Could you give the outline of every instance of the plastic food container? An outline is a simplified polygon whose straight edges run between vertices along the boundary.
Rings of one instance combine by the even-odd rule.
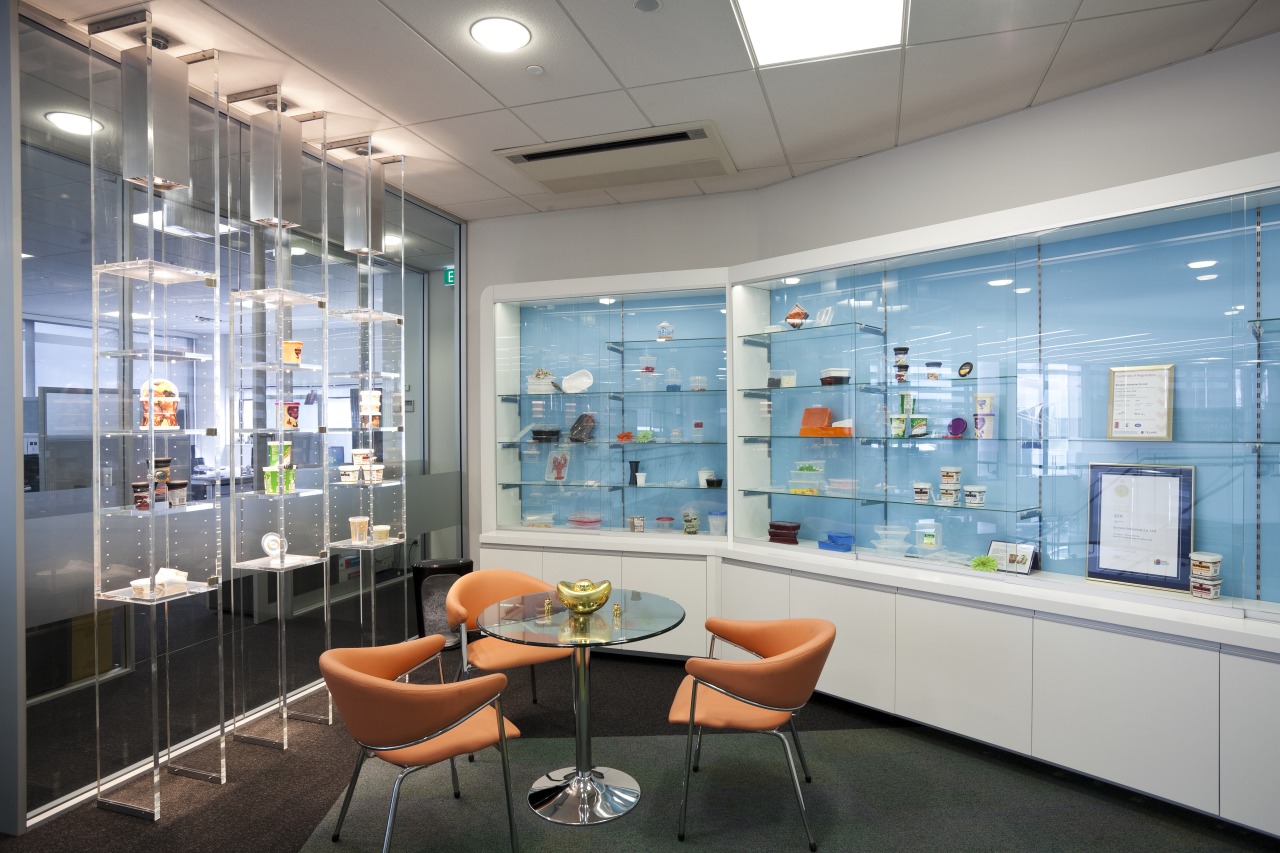
[[[382,542],[389,541],[390,537],[390,525],[380,525],[372,525],[372,541],[377,542]]]
[[[524,514],[522,521],[523,526],[533,528],[549,528],[553,526],[554,513],[548,512],[543,513],[539,512],[530,512]]]
[[[708,386],[706,376],[696,375],[690,377],[689,383],[691,391],[706,391]]]
[[[1189,554],[1191,574],[1197,577],[1211,579],[1220,578],[1222,555],[1214,552],[1196,551]]]
[[[593,513],[575,513],[568,516],[568,525],[576,528],[591,529],[599,528],[602,523],[602,518],[599,514]]]
[[[1193,576],[1190,583],[1190,590],[1193,595],[1197,597],[1209,599],[1216,599],[1220,597],[1221,583],[1221,578],[1212,579]]]
[[[365,470],[365,475],[370,483],[381,483],[383,480],[385,468],[384,464],[379,463],[368,466]]]
[[[671,531],[674,527],[674,517],[670,516],[658,516],[656,519],[656,528],[661,531]]]
[[[352,450],[352,460],[355,465],[359,466],[370,465],[373,461],[373,449],[356,448]]]
[[[792,370],[770,370],[767,379],[767,387],[772,388],[787,388],[796,386],[796,371]]]
[[[727,512],[723,510],[710,510],[707,515],[709,531],[710,535],[725,535],[727,528]]]
[[[170,480],[167,491],[167,498],[169,506],[179,506],[187,504],[188,492],[188,481],[184,480]]]
[[[821,370],[820,375],[820,382],[825,385],[846,384],[849,382],[851,372],[849,368],[826,368]]]
[[[964,501],[966,507],[985,507],[987,486],[978,485],[967,485],[963,487]]]
[[[343,465],[339,466],[339,472],[340,482],[345,483],[358,483],[360,480],[360,466],[352,464],[350,465]]]

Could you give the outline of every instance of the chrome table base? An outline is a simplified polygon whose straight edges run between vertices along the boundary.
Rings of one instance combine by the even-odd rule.
[[[634,778],[616,769],[597,766],[587,774],[569,767],[550,772],[539,778],[530,789],[528,800],[532,810],[548,821],[569,825],[592,825],[611,821],[627,813],[635,807],[640,795],[640,788]]]

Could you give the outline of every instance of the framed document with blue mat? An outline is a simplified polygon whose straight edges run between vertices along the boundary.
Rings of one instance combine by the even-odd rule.
[[[1092,463],[1090,467],[1089,488],[1089,528],[1087,578],[1181,591],[1189,591],[1194,487],[1194,468],[1190,466],[1159,466]]]

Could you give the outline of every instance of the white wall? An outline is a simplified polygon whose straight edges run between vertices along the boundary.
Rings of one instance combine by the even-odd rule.
[[[492,361],[482,357],[479,309],[485,289],[500,284],[738,265],[809,251],[772,264],[790,270],[833,264],[827,247],[963,220],[966,225],[933,229],[915,241],[913,251],[1000,236],[1256,188],[1259,177],[1280,184],[1274,156],[1249,168],[1218,168],[1280,152],[1280,42],[1276,34],[1132,79],[755,191],[506,217],[470,224],[468,246],[468,360],[473,371]],[[488,401],[473,395],[468,403],[470,423],[480,423]],[[479,521],[481,483],[471,484],[469,517]],[[474,442],[469,449],[470,470],[478,473],[480,449]],[[470,548],[477,552],[479,524],[472,525]],[[861,259],[855,246],[846,248],[844,262]],[[746,276],[765,271],[767,263],[739,271]],[[882,240],[879,249],[893,248],[896,240]]]

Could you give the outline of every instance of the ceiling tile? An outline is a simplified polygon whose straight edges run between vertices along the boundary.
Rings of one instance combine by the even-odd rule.
[[[509,194],[496,185],[467,167],[452,161],[448,162],[416,161],[409,158],[406,162],[405,188],[412,195],[442,206],[454,203],[509,198]]]
[[[895,141],[898,110],[900,48],[830,60],[764,69],[761,73],[788,160],[793,163],[852,158],[892,147]]]
[[[469,76],[504,105],[512,106],[619,89],[620,85],[556,0],[488,0],[479,4],[471,0],[383,0],[400,18],[454,61]],[[500,54],[482,47],[471,38],[469,29],[477,20],[487,17],[506,17],[524,24],[532,33],[531,43],[515,51]],[[530,75],[525,68],[537,64],[545,70],[541,76]]]
[[[371,106],[402,124],[491,110],[500,104],[377,0],[274,0],[268,4],[253,0],[218,0],[217,8],[223,15],[262,37],[293,60],[321,70],[329,83],[359,94]],[[265,85],[275,80],[262,80],[256,85]]]
[[[579,192],[555,194],[546,192],[532,195],[524,195],[520,199],[542,211],[550,211],[616,204],[615,200],[603,190],[590,190]]]
[[[661,126],[708,119],[714,122],[735,165],[741,170],[785,164],[785,156],[758,78],[754,70],[630,89],[630,95],[655,125]]]
[[[1272,2],[1263,2],[1259,1],[1254,4],[1217,45],[1218,48],[1234,45],[1261,36],[1280,31],[1280,3]]]
[[[459,202],[440,206],[462,219],[468,221],[539,212],[538,210],[520,199],[508,196],[504,198],[485,201],[467,202]]]
[[[513,195],[527,195],[544,192],[544,188],[506,161],[493,154],[494,150],[537,144],[543,140],[508,110],[499,110],[491,112],[449,119],[411,126],[409,130],[425,139],[437,148],[495,183]]]
[[[1013,2],[1006,0],[911,0],[907,43],[911,45],[1069,22],[1079,4],[1079,0],[1020,0]]]
[[[902,109],[898,138],[900,144],[941,133],[1028,107],[1053,57],[1067,25],[1061,24],[908,47],[902,89]]]
[[[703,195],[703,192],[694,180],[678,180],[611,188],[606,191],[612,198],[621,203]]]
[[[1209,50],[1225,32],[1223,18],[1232,12],[1241,13],[1253,0],[1204,0],[1196,3],[1075,22],[1071,26],[1035,101],[1041,103],[1152,70]]]
[[[626,87],[631,87],[751,69],[751,62],[730,0],[697,0],[693,2],[667,2],[654,12],[639,12],[629,0],[606,2],[599,0],[560,0],[604,60]]]
[[[1082,20],[1132,12],[1148,10],[1171,6],[1180,5],[1187,0],[1082,0],[1079,11],[1075,15],[1075,20]]]
[[[753,169],[741,170],[734,175],[698,179],[697,184],[705,193],[728,192],[755,189],[784,181],[792,176],[791,169],[784,165]]]
[[[512,108],[512,112],[547,141],[560,141],[615,132],[651,127],[650,123],[625,92],[615,91]]]

